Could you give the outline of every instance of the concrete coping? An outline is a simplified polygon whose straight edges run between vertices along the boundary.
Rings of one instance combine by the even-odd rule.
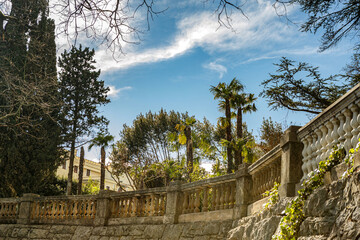
[[[281,149],[280,145],[277,145],[271,150],[263,156],[258,160],[249,166],[249,173],[252,174],[262,169],[268,165],[275,161],[280,157],[281,157]]]
[[[152,188],[140,190],[124,192],[116,193],[111,193],[107,196],[114,198],[129,197],[146,195],[159,194],[164,194],[167,192],[167,188],[165,187],[159,187],[157,188]]]
[[[299,138],[301,139],[303,138],[310,133],[311,133],[321,125],[323,124],[339,113],[353,102],[360,97],[360,83],[359,83],[337,100],[328,107],[315,117],[309,122],[301,128],[298,131]]]
[[[217,177],[206,179],[201,180],[194,182],[182,184],[181,189],[184,190],[189,190],[204,187],[209,187],[215,185],[224,183],[231,182],[235,181],[236,177],[235,173],[230,173],[232,174],[228,174]]]
[[[18,203],[22,200],[21,199],[17,197],[15,198],[0,198],[0,203]]]
[[[97,197],[97,195],[74,195],[66,196],[68,195],[63,195],[61,196],[48,196],[34,197],[33,200],[39,201],[43,201],[60,200],[90,200],[94,199],[94,201]]]

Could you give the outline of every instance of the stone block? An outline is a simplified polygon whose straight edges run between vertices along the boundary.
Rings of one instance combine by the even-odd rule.
[[[155,238],[158,239],[162,237],[165,227],[164,225],[149,225],[145,227],[144,234],[143,236],[147,239],[151,238]]]
[[[219,223],[210,223],[205,225],[202,233],[204,235],[217,235],[219,233],[220,229]]]
[[[140,225],[136,225],[132,226],[129,230],[129,235],[132,236],[140,236],[144,234],[144,230],[146,226]]]
[[[54,240],[58,240],[71,239],[72,235],[73,234],[54,234],[53,238],[51,239]]]
[[[31,239],[44,239],[46,238],[49,231],[45,229],[31,229],[28,234],[28,237]]]
[[[86,240],[90,238],[93,228],[94,227],[84,226],[78,226],[75,231],[74,236],[73,234],[72,240]]]
[[[179,239],[182,234],[184,227],[184,225],[182,224],[168,224],[170,225],[166,225],[162,238],[164,240]]]

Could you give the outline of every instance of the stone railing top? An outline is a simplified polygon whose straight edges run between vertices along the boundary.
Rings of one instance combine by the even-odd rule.
[[[235,177],[236,177],[235,173],[231,173],[231,174],[222,175],[222,176],[205,179],[194,182],[182,184],[182,189],[185,190],[194,189],[194,188],[210,186],[214,185],[228,182],[235,181]]]
[[[20,202],[20,198],[0,198],[0,203],[9,203]]]
[[[62,195],[60,196],[41,196],[35,197],[32,199],[37,200],[43,201],[60,200],[84,200],[93,199],[97,198],[98,195]]]
[[[345,94],[320,113],[309,122],[301,128],[298,131],[298,135],[300,139],[301,139],[310,133],[311,133],[326,121],[328,120],[340,112],[350,104],[360,97],[360,83],[359,83]]]
[[[268,152],[258,160],[252,164],[250,165],[248,169],[250,174],[254,173],[271,163],[279,157],[281,156],[281,149],[280,145],[278,145]]]
[[[166,187],[160,187],[156,188],[152,188],[139,190],[134,191],[120,192],[109,192],[108,195],[110,197],[116,197],[114,198],[121,197],[128,197],[144,195],[159,194],[161,194],[166,193],[167,189]]]

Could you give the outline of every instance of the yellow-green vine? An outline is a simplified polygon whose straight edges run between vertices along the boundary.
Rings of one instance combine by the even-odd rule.
[[[305,202],[313,191],[323,185],[324,181],[324,176],[327,171],[329,171],[336,165],[343,161],[348,164],[348,169],[345,175],[349,175],[354,171],[353,166],[354,162],[353,159],[355,154],[359,149],[359,143],[355,150],[351,149],[347,158],[345,160],[345,151],[343,147],[334,147],[330,155],[326,160],[319,163],[319,167],[308,175],[308,179],[304,181],[302,185],[302,189],[298,191],[299,195],[293,200],[285,210],[285,216],[283,216],[280,222],[280,228],[281,230],[279,234],[273,236],[273,239],[280,240],[290,240],[297,239],[298,232],[301,224],[305,220],[304,210],[304,206]]]
[[[266,192],[262,194],[264,198],[265,197],[269,197],[269,198],[268,202],[264,205],[263,211],[264,211],[270,208],[276,204],[278,202],[279,198],[278,187],[279,189],[280,184],[276,182],[274,182],[274,184],[273,188]]]

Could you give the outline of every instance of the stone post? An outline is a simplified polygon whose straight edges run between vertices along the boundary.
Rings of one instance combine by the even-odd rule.
[[[296,184],[299,183],[303,175],[302,168],[302,155],[303,145],[298,138],[297,131],[300,127],[298,126],[290,126],[284,133],[280,141],[280,147],[282,148],[281,165],[281,183],[279,189],[279,194],[280,198],[290,197],[294,197],[296,193],[295,188]]]
[[[234,219],[238,219],[247,216],[247,209],[251,199],[252,181],[251,176],[248,171],[248,168],[249,164],[245,163],[241,164],[235,174],[236,178],[236,193],[235,198]]]
[[[171,184],[167,187],[166,204],[166,208],[163,220],[164,225],[165,224],[174,224],[178,223],[178,218],[182,211],[182,195],[181,188],[182,182],[178,180],[175,181],[170,183]]]
[[[96,215],[94,220],[94,224],[97,226],[103,226],[107,225],[109,217],[110,217],[111,210],[110,207],[110,199],[109,194],[110,192],[106,190],[100,190],[100,191],[97,197],[96,206]]]
[[[31,210],[31,206],[34,201],[35,198],[39,197],[39,195],[30,193],[25,193],[22,198],[21,196],[20,203],[18,216],[17,223],[20,224],[30,224]]]

